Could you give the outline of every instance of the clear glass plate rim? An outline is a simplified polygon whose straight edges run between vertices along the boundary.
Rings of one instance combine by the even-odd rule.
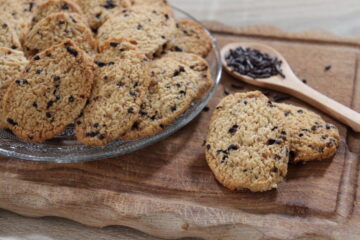
[[[213,50],[215,54],[217,67],[215,81],[211,89],[203,99],[201,103],[188,117],[188,118],[174,126],[169,131],[165,130],[157,135],[142,139],[137,143],[126,149],[116,149],[109,151],[102,151],[102,147],[93,147],[99,149],[98,153],[89,154],[82,156],[73,152],[62,156],[36,156],[0,148],[0,156],[15,158],[28,161],[50,163],[75,163],[92,161],[106,159],[131,153],[147,147],[156,143],[172,135],[187,125],[197,117],[208,103],[214,94],[220,82],[222,74],[222,65],[220,55],[220,49],[217,40],[212,35],[208,29],[196,19],[186,12],[176,7],[173,7],[176,11],[181,13],[190,19],[201,24],[206,32],[211,37],[212,41]]]

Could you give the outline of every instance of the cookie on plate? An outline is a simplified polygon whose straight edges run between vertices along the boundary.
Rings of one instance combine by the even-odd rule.
[[[70,13],[76,13],[80,15],[82,15],[83,14],[81,9],[80,8],[76,3],[71,0],[49,0],[40,4],[34,15],[32,19],[31,25],[33,26],[41,20],[55,13],[63,12]],[[86,24],[86,21],[84,21],[85,17],[83,20]]]
[[[288,137],[290,142],[290,160],[294,162],[320,160],[327,159],[335,155],[338,147],[340,138],[338,129],[334,125],[327,123],[318,115],[310,111],[300,107],[286,104],[275,104],[283,113],[280,120],[283,121],[288,133]]]
[[[174,39],[171,40],[170,50],[182,52],[182,51],[199,55],[203,57],[207,57],[212,48],[212,41],[210,37],[204,30],[202,26],[198,23],[191,20],[183,19],[185,20],[179,20],[176,25],[177,29]]]
[[[67,41],[61,44],[57,45],[44,51],[32,58],[30,62],[26,67],[24,72],[15,80],[11,84],[5,96],[3,104],[4,118],[8,127],[15,135],[28,141],[41,142],[54,137],[62,133],[66,126],[74,122],[82,111],[90,94],[93,82],[93,64],[87,54],[79,48],[71,41]]]
[[[272,102],[259,91],[254,92],[239,93],[225,97],[217,107],[212,116],[206,143],[206,159],[217,180],[223,185],[231,190],[249,189],[254,192],[260,192],[277,188],[277,184],[282,181],[287,174],[287,168],[289,156],[289,144],[284,126],[274,117],[283,113],[276,108]]]
[[[168,14],[168,15],[173,17],[174,15],[173,10],[169,3],[165,0],[132,0],[133,5],[132,8],[133,9],[138,9],[143,10],[147,9],[151,11],[159,11]]]
[[[76,0],[78,4],[79,4],[87,18],[90,26],[93,30],[95,30],[103,24],[109,16],[131,6],[131,4],[129,0]]]
[[[40,1],[36,0],[0,0],[0,14],[2,17],[6,17],[7,20],[13,23],[16,29],[20,39],[22,39],[28,30],[30,24],[35,12],[39,5]]]
[[[6,20],[2,17],[0,17],[0,47],[4,47],[19,50],[21,50],[21,45],[16,31],[15,28],[12,23]]]
[[[150,82],[150,75],[147,58],[142,52],[137,49],[137,45],[135,41],[129,41],[121,39],[112,39],[105,43],[101,48],[101,53],[96,56],[95,61],[97,65],[94,76],[95,83],[90,100],[83,112],[83,115],[76,121],[76,134],[79,141],[87,145],[93,145],[98,146],[105,145],[112,141],[117,139],[130,128],[139,117],[140,107],[143,102],[146,93]]]
[[[137,40],[139,50],[143,51],[149,58],[153,58],[155,54],[162,51],[166,48],[169,41],[173,36],[176,30],[175,21],[171,16],[157,11],[123,10],[122,12],[108,19],[98,30],[98,40],[102,43],[111,38],[123,38]]]
[[[81,16],[77,14],[71,13],[55,13],[45,18],[38,22],[26,36],[25,39],[24,48],[27,54],[31,56],[52,46],[60,43],[66,40],[72,40],[83,50],[88,54],[92,55],[96,52],[97,48],[97,43],[94,39],[90,30],[82,20]]]
[[[173,122],[177,117],[185,112],[191,105],[194,100],[201,97],[211,87],[211,80],[209,70],[206,61],[196,55],[184,53],[168,53],[162,57],[153,61],[150,66],[152,76],[152,82],[144,102],[141,107],[140,116],[132,127],[121,139],[131,140],[154,135],[164,130],[165,127]]]
[[[2,105],[3,99],[10,84],[10,83],[14,81],[17,77],[24,69],[28,62],[23,53],[23,52],[2,47],[0,47],[0,89],[0,129],[5,128],[5,123],[3,120]]]

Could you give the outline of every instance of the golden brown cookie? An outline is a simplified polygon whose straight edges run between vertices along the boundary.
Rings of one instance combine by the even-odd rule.
[[[66,126],[74,122],[82,111],[90,94],[93,82],[93,65],[89,57],[70,40],[61,44],[56,45],[33,57],[23,73],[15,80],[11,84],[5,96],[3,104],[4,118],[8,127],[17,136],[27,141],[41,142],[54,137],[62,133]]]
[[[283,124],[274,117],[283,113],[274,106],[272,102],[258,90],[254,92],[240,93],[230,95],[223,99],[216,108],[212,116],[206,143],[206,159],[217,180],[226,187],[232,190],[248,189],[254,192],[260,192],[270,190],[277,187],[278,183],[282,181],[287,174],[288,161],[289,157],[289,145]]]
[[[195,100],[202,97],[205,92],[211,87],[211,78],[206,61],[196,55],[184,53],[169,53],[151,63],[152,82],[144,102],[141,107],[139,118],[132,127],[132,129],[125,134],[122,139],[130,140],[154,135],[164,130],[165,127],[173,122],[177,117],[185,112]]]
[[[81,16],[73,13],[55,13],[45,18],[38,22],[26,36],[25,39],[24,48],[27,54],[31,56],[52,46],[60,43],[67,40],[71,40],[75,42],[78,46],[88,54],[93,55],[97,50],[97,43],[95,39],[94,39],[90,30],[83,22]]]
[[[55,13],[65,12],[66,13],[75,13],[79,15],[83,14],[81,9],[80,8],[76,3],[71,0],[47,0],[39,5],[32,19],[31,25],[33,26],[41,20]],[[85,17],[83,20],[84,24],[88,20],[84,21]]]
[[[111,38],[123,38],[135,40],[137,41],[139,50],[143,51],[150,59],[167,47],[169,40],[172,39],[176,29],[175,24],[175,20],[167,14],[155,11],[145,11],[123,10],[121,13],[108,19],[98,30],[98,40],[102,43]]]
[[[98,146],[105,145],[112,141],[117,139],[130,128],[139,117],[140,107],[143,102],[146,93],[150,82],[150,74],[148,66],[148,60],[144,54],[138,50],[135,41],[128,41],[121,39],[112,39],[105,43],[101,48],[101,53],[96,56],[95,61],[97,67],[95,71],[95,84],[90,101],[86,107],[81,118],[79,118],[76,124],[76,132],[78,140],[87,145],[93,145]]]
[[[28,62],[23,53],[23,52],[2,47],[0,47],[0,73],[1,71],[0,78],[0,129],[4,128],[5,126],[2,109],[2,105],[3,99],[10,84],[12,82],[16,80],[19,74],[21,74]]]
[[[300,107],[286,104],[275,104],[283,113],[280,120],[283,121],[287,132],[290,143],[290,160],[294,162],[320,160],[327,159],[335,155],[338,147],[340,138],[338,129],[334,125],[327,123],[318,115],[310,111]]]
[[[177,29],[175,36],[171,41],[170,50],[182,52],[182,51],[199,55],[203,57],[207,57],[212,48],[212,41],[209,35],[208,35],[200,24],[191,20],[186,19],[182,20],[178,20],[176,25]]]

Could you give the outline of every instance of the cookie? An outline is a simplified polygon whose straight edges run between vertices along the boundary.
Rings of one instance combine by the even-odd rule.
[[[338,147],[340,138],[338,129],[334,125],[327,123],[318,115],[306,109],[286,104],[275,104],[283,113],[280,120],[284,122],[290,143],[290,160],[294,162],[319,160],[328,159],[335,155]]]
[[[56,45],[44,51],[32,58],[30,62],[26,67],[24,72],[15,80],[11,84],[5,96],[3,104],[4,118],[8,127],[15,135],[28,141],[41,142],[54,137],[62,133],[66,126],[74,122],[82,111],[90,94],[93,82],[93,63],[87,55],[71,41],[67,41],[61,44]]]
[[[66,40],[72,40],[83,50],[90,55],[93,55],[97,48],[97,43],[94,39],[90,30],[82,21],[80,16],[76,14],[70,13],[57,13],[49,16],[43,19],[34,26],[31,31],[27,34],[25,39],[24,48],[27,54],[31,56],[52,46],[60,43]]]
[[[177,117],[185,112],[189,108],[193,101],[201,97],[211,86],[211,80],[209,70],[206,62],[200,57],[196,55],[183,53],[168,53],[161,58],[153,61],[150,66],[152,76],[152,82],[147,95],[142,105],[139,118],[128,132],[121,138],[124,140],[131,140],[154,135],[164,130],[165,127],[173,122]]]
[[[289,143],[287,140],[286,130],[282,124],[274,117],[283,113],[275,107],[272,102],[259,91],[243,93],[231,95],[224,98],[216,108],[212,116],[206,143],[206,159],[217,180],[223,185],[231,190],[249,189],[254,192],[260,192],[277,188],[277,184],[282,181],[287,174],[287,170],[289,155]]]
[[[88,20],[90,27],[94,30],[95,30],[99,27],[106,21],[109,16],[131,6],[131,4],[129,0],[76,0],[77,2],[84,12]]]
[[[36,0],[0,0],[0,5],[1,7],[0,12],[0,16],[6,17],[7,20],[13,23],[16,29],[20,39],[23,39],[29,28],[30,24],[35,12],[39,5],[40,1]]]
[[[23,53],[23,52],[2,47],[0,47],[0,73],[1,71],[0,78],[0,103],[2,103],[4,97],[9,86],[11,82],[13,82],[17,77],[24,69],[28,62]],[[0,129],[5,128],[5,122],[3,121],[2,104],[0,104]]]
[[[183,19],[185,20],[179,20],[176,25],[177,29],[175,36],[171,42],[170,50],[182,52],[182,51],[199,55],[203,57],[207,57],[212,48],[212,41],[210,37],[204,30],[202,26],[198,23],[191,20]]]
[[[89,102],[84,111],[82,116],[76,121],[76,133],[78,140],[84,144],[89,145],[100,146],[105,145],[112,141],[117,139],[130,128],[139,117],[140,107],[143,101],[150,82],[150,74],[147,59],[143,53],[137,49],[136,42],[119,39],[112,39],[104,44],[101,48],[101,53],[96,56],[95,61],[97,66],[94,75],[95,85]]]
[[[82,11],[78,5],[71,0],[49,0],[40,4],[40,5],[36,11],[33,18],[32,19],[31,25],[33,26],[41,20],[53,14],[61,12],[71,13],[75,13],[79,15],[83,15]],[[82,19],[85,24],[87,20],[85,22],[84,19],[86,18]]]
[[[0,17],[0,47],[4,47],[19,50],[21,50],[21,45],[16,31],[15,28],[12,23],[6,20],[2,17]]]
[[[142,10],[147,10],[145,9],[152,11],[159,11],[168,15],[174,17],[173,9],[172,8],[169,3],[165,0],[132,0],[132,5],[133,3],[132,9],[137,10],[135,9]]]
[[[101,43],[112,38],[123,38],[136,40],[138,43],[138,48],[145,53],[147,57],[152,58],[158,53],[167,47],[168,42],[173,36],[176,29],[175,24],[175,20],[167,14],[156,11],[123,10],[122,12],[108,19],[98,30],[98,39]]]

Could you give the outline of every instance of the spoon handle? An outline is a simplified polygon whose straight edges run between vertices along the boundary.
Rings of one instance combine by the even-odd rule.
[[[356,132],[360,132],[360,113],[359,113],[340,103],[328,97],[303,83],[298,79],[293,79],[288,85],[289,90],[291,94],[298,98],[303,100],[311,105],[312,105],[350,127]]]

